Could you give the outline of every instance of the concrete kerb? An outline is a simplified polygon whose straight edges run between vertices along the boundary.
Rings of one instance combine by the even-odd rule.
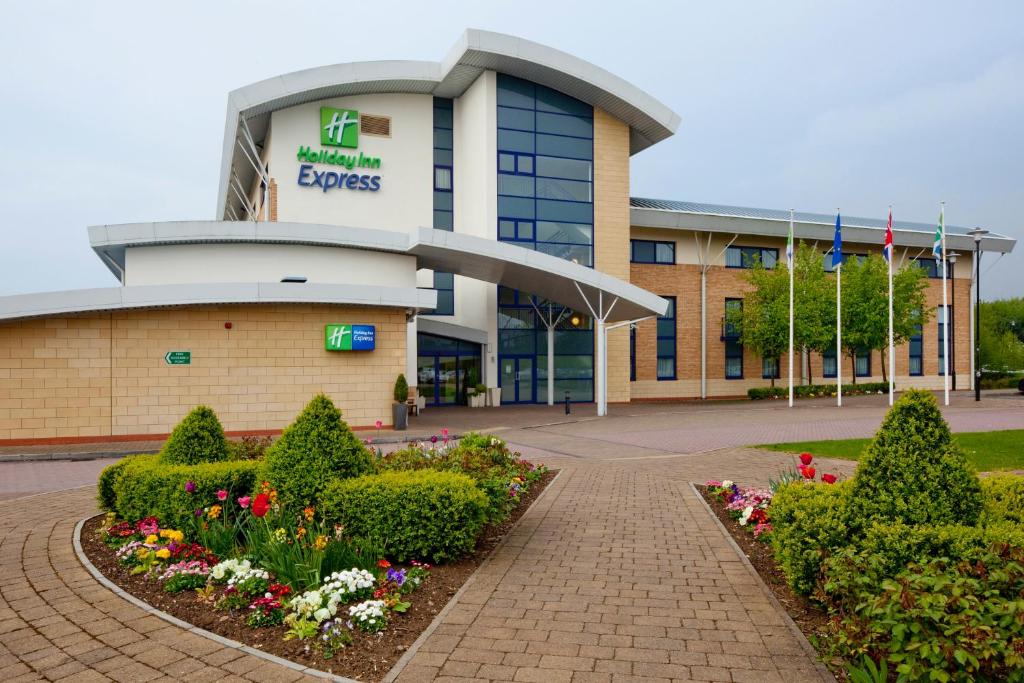
[[[821,660],[817,652],[772,592],[764,582],[746,555],[732,537],[731,533],[727,529],[698,490],[693,482],[688,482],[692,493],[702,505],[709,516],[714,522],[728,544],[735,552],[754,580],[768,600],[781,615],[786,625],[807,655],[812,659],[819,674],[823,681],[833,682],[837,680]]]
[[[393,683],[414,657],[425,642],[441,624],[460,598],[475,582],[481,570],[488,566],[501,548],[506,544],[512,533],[531,509],[547,496],[563,473],[561,469],[551,481],[545,489],[510,529],[473,573],[436,616],[428,626],[382,679],[382,683]]]
[[[291,661],[259,650],[200,628],[155,608],[125,591],[105,577],[88,559],[82,547],[80,538],[83,525],[95,515],[91,515],[78,521],[73,532],[73,546],[79,561],[95,580],[115,594],[149,614],[157,617],[189,632],[214,641],[225,647],[238,650],[245,653],[304,674],[340,683],[358,683],[353,680],[301,665]]]

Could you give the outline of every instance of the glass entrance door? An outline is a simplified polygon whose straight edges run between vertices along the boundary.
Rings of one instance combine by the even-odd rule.
[[[530,357],[525,358],[503,357],[501,363],[501,389],[502,403],[531,403],[535,401],[534,359]]]

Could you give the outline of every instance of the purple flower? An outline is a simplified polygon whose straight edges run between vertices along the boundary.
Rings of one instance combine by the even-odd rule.
[[[194,493],[196,489],[196,485],[194,481],[188,479],[184,485],[185,491],[190,494]]]
[[[436,444],[438,440],[438,437],[435,435],[434,434],[431,438],[431,442]]]
[[[406,569],[399,569],[389,568],[386,573],[386,581],[393,582],[400,587],[403,585],[406,579]]]
[[[203,515],[203,511],[201,508],[197,508],[194,512],[194,516],[198,518],[202,516]]]

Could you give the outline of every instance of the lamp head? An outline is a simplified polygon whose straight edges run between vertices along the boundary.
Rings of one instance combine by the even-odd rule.
[[[989,231],[980,227],[976,227],[970,230],[966,233],[972,236],[976,244],[980,242],[983,237],[989,233]]]
[[[958,258],[958,252],[948,252],[947,255],[947,259],[950,265],[954,265]]]

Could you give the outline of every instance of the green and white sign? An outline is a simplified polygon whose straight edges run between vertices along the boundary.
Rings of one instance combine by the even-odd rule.
[[[168,351],[164,357],[165,363],[168,365],[191,365],[191,351]]]
[[[375,325],[327,324],[325,328],[325,349],[329,351],[368,351],[375,349]]]
[[[358,148],[359,126],[359,115],[357,110],[320,107],[321,145]]]

